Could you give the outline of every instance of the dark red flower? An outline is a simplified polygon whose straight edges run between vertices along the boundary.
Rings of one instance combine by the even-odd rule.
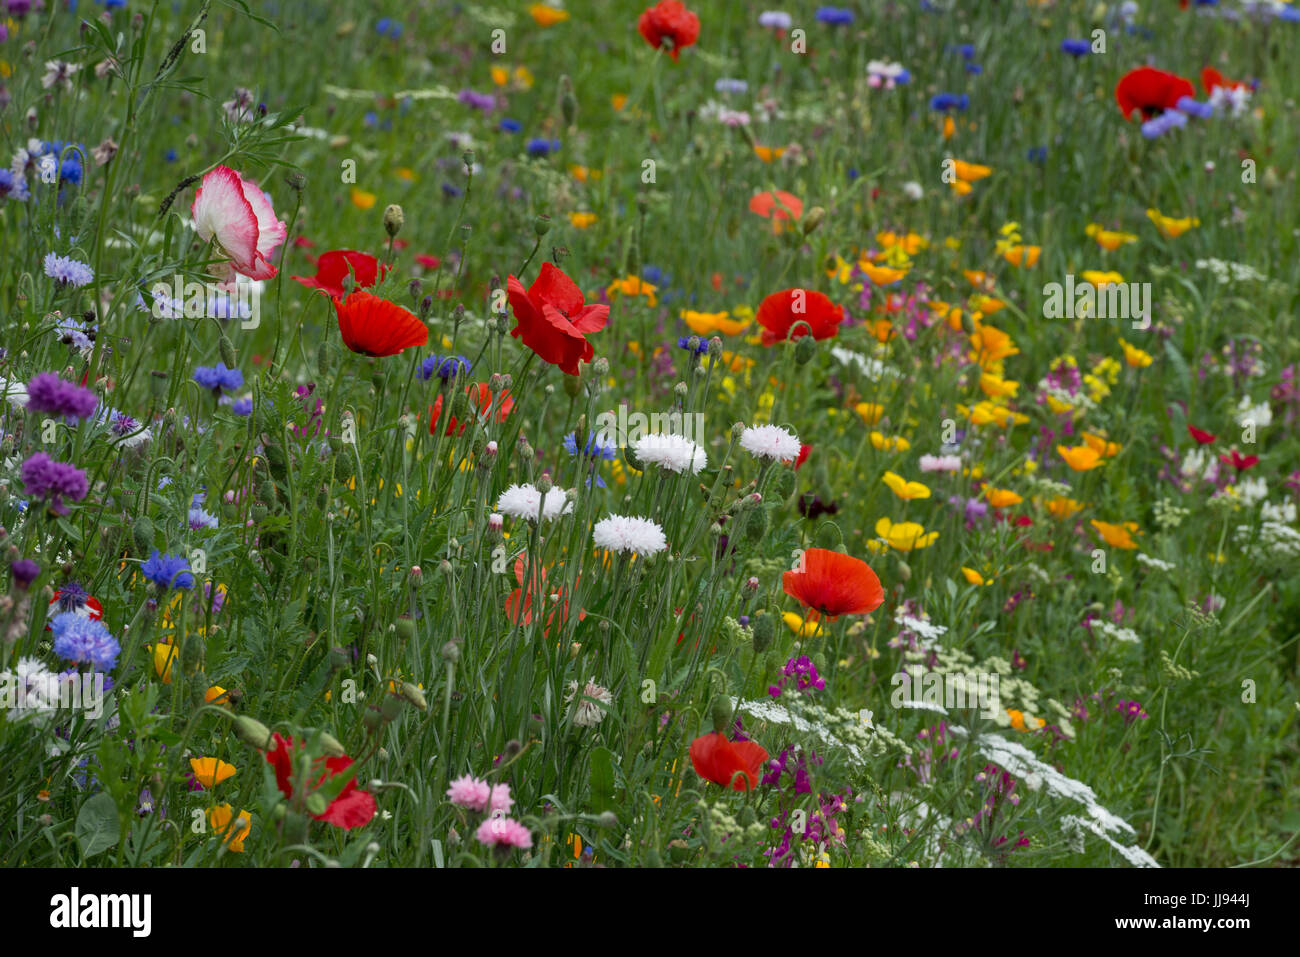
[[[879,578],[865,562],[847,555],[821,548],[811,548],[803,551],[799,570],[785,571],[782,578],[784,591],[806,607],[832,619],[843,614],[866,614],[880,606],[884,600],[884,592]]]
[[[580,289],[565,273],[549,262],[542,265],[538,278],[527,291],[514,275],[508,277],[507,292],[517,323],[510,335],[519,339],[545,361],[560,368],[566,375],[579,375],[578,362],[591,362],[595,351],[584,335],[601,330],[608,321],[609,309],[608,305],[587,305]]]
[[[1220,461],[1227,465],[1231,465],[1239,473],[1255,466],[1261,460],[1255,455],[1243,456],[1235,449],[1231,449],[1230,454],[1220,455]]]
[[[757,313],[757,320],[763,328],[762,345],[770,346],[791,337],[791,329],[797,322],[805,322],[808,326],[801,326],[794,332],[793,339],[806,335],[810,325],[815,339],[820,340],[835,337],[844,316],[844,307],[833,304],[823,293],[812,290],[793,288],[773,293],[763,300]]]
[[[471,407],[477,406],[475,412],[481,420],[488,416],[492,407],[494,397],[487,383],[470,383],[465,390],[470,398]],[[514,401],[507,389],[502,394],[496,413],[496,420],[503,423],[514,407]],[[437,424],[441,417],[443,406],[443,397],[440,393],[429,408],[430,422],[429,430],[431,435],[436,434]],[[468,422],[459,422],[452,414],[448,419],[445,435],[463,435]]]
[[[670,56],[677,61],[680,49],[695,43],[698,39],[700,24],[698,16],[686,8],[680,0],[662,0],[654,6],[646,9],[639,18],[638,29],[645,40],[654,48],[661,48],[665,39],[671,42]]]
[[[425,254],[416,254],[415,259],[416,263],[427,270],[437,270],[441,264],[439,257]]]
[[[1188,424],[1187,428],[1190,435],[1199,445],[1209,444],[1217,441],[1217,436],[1194,426]]]
[[[715,732],[696,738],[691,744],[690,755],[694,769],[700,776],[713,783],[740,791],[749,790],[757,785],[760,771],[769,756],[765,749],[753,741],[731,742],[723,734]]]
[[[1117,83],[1114,96],[1125,119],[1130,119],[1134,110],[1140,110],[1143,118],[1148,119],[1165,110],[1174,108],[1182,97],[1195,97],[1195,87],[1186,78],[1150,67],[1144,66],[1130,71]]]
[[[315,248],[316,244],[304,236],[296,236],[293,242],[293,245],[298,248]]]
[[[809,444],[801,444],[799,454],[794,465],[794,469],[797,470],[806,462],[812,450],[813,446]]]
[[[320,290],[335,298],[341,298],[344,294],[343,284],[351,272],[354,276],[354,283],[356,288],[371,288],[387,273],[387,267],[381,265],[376,257],[353,250],[332,250],[321,254],[316,263],[317,271],[314,277],[293,276],[289,277],[307,287]]]
[[[384,357],[398,354],[408,347],[425,345],[428,341],[428,329],[413,313],[391,302],[358,289],[349,295],[345,302],[336,296],[333,300],[343,341],[351,351],[374,357]]]
[[[320,814],[309,814],[313,819],[323,821],[344,829],[350,829],[367,824],[376,815],[377,807],[372,795],[356,787],[355,778],[346,783],[341,791]],[[293,753],[296,746],[292,737],[286,738],[277,732],[273,734],[274,748],[266,752],[266,760],[273,766],[279,790],[288,800],[294,797],[293,785],[294,781]],[[329,780],[349,769],[354,764],[350,756],[318,758],[313,765],[313,773],[320,769],[320,775],[309,786],[314,792]]]

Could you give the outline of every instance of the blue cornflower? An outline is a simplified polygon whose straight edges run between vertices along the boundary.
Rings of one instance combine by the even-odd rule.
[[[982,66],[978,64],[969,62],[965,64],[965,71],[970,74],[978,75],[982,74],[983,70]]]
[[[43,262],[46,275],[54,280],[62,286],[70,286],[74,288],[80,288],[92,282],[94,278],[94,273],[90,266],[68,257],[60,256],[52,252],[46,255]]]
[[[1202,103],[1197,101],[1191,97],[1184,96],[1179,98],[1176,105],[1176,109],[1188,115],[1204,119],[1210,118],[1214,113],[1213,105],[1209,103]]]
[[[251,415],[253,408],[253,401],[250,396],[236,400],[232,403],[231,410],[235,415],[246,416]]]
[[[848,25],[853,23],[854,17],[852,10],[846,8],[826,7],[819,7],[814,15],[819,22],[831,25]]]
[[[164,156],[165,161],[169,163],[175,163],[178,159],[178,153],[174,148],[170,148],[166,152]]]
[[[188,561],[183,556],[175,556],[165,553],[160,553],[158,549],[154,549],[150,558],[141,565],[141,573],[162,588],[174,587],[180,589],[188,589],[194,587],[194,577],[189,571]]]
[[[1077,57],[1088,55],[1091,51],[1091,45],[1087,40],[1068,38],[1063,40],[1060,46],[1061,51]]]
[[[379,121],[377,113],[373,111],[367,111],[363,116],[363,125],[369,128],[373,128],[377,126]]]
[[[584,449],[580,454],[576,439],[576,432],[570,432],[563,440],[564,449],[572,456],[579,456],[588,462],[590,474],[585,483],[587,488],[591,488],[593,484],[599,488],[608,487],[596,468],[597,460],[613,460],[616,455],[616,446],[600,432],[591,433]]]
[[[699,356],[707,353],[709,346],[708,340],[698,336],[683,337],[678,338],[678,346],[684,349],[690,350]],[[691,343],[692,338],[696,341],[696,345],[692,348]]]
[[[1046,146],[1036,146],[1030,148],[1027,153],[1028,159],[1032,162],[1036,162],[1041,163],[1046,161],[1048,149]]]
[[[529,155],[537,157],[546,156],[559,150],[561,146],[560,140],[548,140],[544,138],[534,138],[527,141],[526,148]]]
[[[120,653],[120,645],[101,621],[91,619],[74,612],[66,612],[56,615],[49,623],[54,636],[53,649],[56,655],[70,662],[92,664],[97,670],[108,671],[115,667]]]
[[[199,384],[218,393],[223,389],[228,391],[240,388],[244,382],[242,374],[238,369],[228,369],[223,362],[219,362],[215,367],[196,367],[193,379]]]
[[[962,44],[949,47],[949,49],[960,54],[966,60],[972,60],[975,54],[975,48],[973,44]]]
[[[457,376],[464,378],[469,376],[471,369],[471,365],[468,359],[462,355],[442,357],[434,353],[422,361],[418,374],[421,380],[427,381],[435,375],[445,382]]]
[[[945,111],[955,109],[959,111],[966,111],[969,106],[969,96],[965,94],[960,95],[949,93],[940,93],[930,99],[930,109],[936,111]]]
[[[519,133],[522,129],[522,125],[519,121],[509,118],[503,118],[499,125],[499,129],[504,132],[511,133]]]
[[[657,286],[665,284],[671,281],[671,277],[665,274],[659,267],[652,265],[647,265],[642,268],[642,277],[645,281]]]
[[[15,174],[9,169],[0,169],[0,196],[17,201],[24,201],[30,197],[25,178]]]
[[[748,88],[747,82],[741,79],[725,78],[719,78],[715,83],[715,92],[726,94],[731,94],[740,95],[746,93]]]
[[[462,195],[462,190],[449,182],[444,182],[441,187],[443,194],[451,199]]]
[[[191,505],[187,516],[189,527],[193,530],[197,531],[204,528],[213,529],[218,528],[218,520],[216,516],[208,512],[202,507],[206,498],[206,493],[199,492],[194,494]]]

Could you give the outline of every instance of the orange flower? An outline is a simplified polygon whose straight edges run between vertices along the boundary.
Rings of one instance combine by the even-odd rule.
[[[191,758],[190,763],[195,779],[206,788],[211,788],[237,773],[235,766],[213,757],[205,757],[203,758]]]
[[[1072,470],[1077,472],[1090,470],[1097,467],[1101,464],[1101,456],[1098,451],[1088,446],[1066,447],[1058,444],[1057,451]]]
[[[1081,436],[1088,447],[1095,451],[1103,458],[1111,458],[1117,455],[1123,447],[1120,443],[1106,441],[1105,437],[1088,432],[1083,432]]]
[[[373,357],[385,357],[395,355],[409,347],[426,345],[428,341],[428,329],[418,317],[398,305],[364,291],[356,290],[345,299],[333,298],[343,342],[351,351]]]
[[[981,324],[975,333],[971,333],[970,340],[975,350],[973,358],[984,369],[1010,356],[1019,354],[1020,350],[1016,347],[1008,334],[990,326]]]
[[[1003,489],[996,489],[990,486],[985,486],[984,491],[985,497],[994,508],[1005,508],[1020,504],[1023,500],[1022,496],[1012,491]]]
[[[1047,508],[1056,519],[1065,520],[1082,510],[1083,505],[1077,501],[1071,498],[1058,496],[1047,502]]]
[[[1093,519],[1090,523],[1106,543],[1112,547],[1129,550],[1137,549],[1139,545],[1132,539],[1132,533],[1140,534],[1137,522],[1127,522],[1120,525],[1100,521]]]
[[[810,548],[803,552],[799,570],[784,572],[782,580],[785,592],[822,616],[833,619],[843,614],[866,614],[880,606],[885,598],[880,580],[865,562],[847,555],[821,548]]]
[[[742,791],[751,789],[757,785],[760,771],[768,758],[766,750],[753,741],[730,742],[723,734],[715,732],[697,738],[691,743],[690,756],[694,769],[702,778],[726,788]]]

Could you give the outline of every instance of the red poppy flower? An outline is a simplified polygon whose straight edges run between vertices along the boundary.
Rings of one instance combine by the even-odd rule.
[[[799,454],[794,464],[794,469],[797,470],[806,462],[812,450],[813,446],[809,444],[801,444]]]
[[[1233,466],[1239,473],[1255,466],[1260,460],[1257,455],[1243,456],[1235,449],[1231,449],[1230,454],[1224,455],[1220,455],[1220,461],[1225,464]]]
[[[373,287],[387,273],[387,267],[381,265],[376,257],[353,250],[332,250],[321,254],[316,262],[317,270],[314,277],[293,276],[289,277],[307,287],[320,290],[335,298],[341,298],[344,294],[343,284],[351,272],[354,277],[355,286],[359,288]]]
[[[316,244],[304,236],[298,235],[293,241],[293,245],[297,248],[315,248]]]
[[[86,596],[85,601],[75,612],[93,621],[102,620],[103,616],[102,604],[94,596]],[[61,611],[60,602],[63,594],[62,590],[56,590],[50,600],[47,615],[46,630],[52,630],[48,620]]]
[[[540,594],[543,607],[547,604],[552,593],[546,586],[547,575],[545,567],[535,565],[533,571],[533,581],[525,591],[524,587],[527,563],[526,556],[522,555],[515,561],[514,572],[519,586],[506,598],[505,609],[512,624],[519,624],[521,615],[524,624],[532,624],[532,609],[534,594]],[[552,626],[557,624],[561,627],[567,622],[569,603],[568,598],[561,587],[554,590],[561,600],[548,616],[543,630],[546,636],[550,637]],[[579,610],[579,621],[585,620],[585,611]]]
[[[723,734],[715,732],[697,738],[691,743],[690,756],[695,770],[700,776],[713,783],[736,790],[749,790],[757,785],[759,772],[769,756],[765,749],[753,741],[731,742]]]
[[[323,813],[310,815],[316,820],[324,821],[344,829],[350,829],[368,824],[378,811],[375,800],[371,794],[356,787],[355,779],[351,779]],[[293,798],[293,751],[295,744],[292,737],[286,738],[276,731],[273,736],[274,748],[266,752],[266,759],[274,768],[279,791],[287,798]],[[324,765],[324,769],[311,785],[313,791],[319,788],[323,783],[350,768],[354,762],[349,756],[316,759],[313,768],[313,773]]]
[[[748,204],[749,210],[764,218],[771,218],[777,220],[799,219],[802,215],[803,209],[803,203],[799,198],[788,192],[778,190],[759,193],[752,197]]]
[[[1125,118],[1130,119],[1134,110],[1140,110],[1144,119],[1148,119],[1165,110],[1174,108],[1182,97],[1195,97],[1195,89],[1191,81],[1175,74],[1144,66],[1130,71],[1119,82],[1115,90],[1116,100]]]
[[[486,383],[470,383],[465,390],[470,398],[471,406],[477,405],[476,412],[481,421],[489,416],[493,403],[494,396]],[[443,406],[443,397],[441,392],[429,408],[430,422],[429,430],[431,435],[436,434],[436,427],[441,417]],[[496,413],[497,422],[504,422],[514,406],[514,401],[507,389],[502,394]],[[469,422],[459,422],[453,414],[447,421],[446,435],[462,435]]]
[[[641,15],[638,22],[638,30],[645,40],[656,49],[662,46],[665,39],[671,42],[670,56],[677,61],[680,49],[695,43],[698,39],[700,24],[698,16],[678,0],[662,0],[654,6],[646,9]]]
[[[771,294],[763,300],[757,313],[757,321],[763,327],[762,338],[763,345],[770,346],[791,337],[791,330],[795,323],[804,322],[808,326],[800,326],[794,333],[793,338],[798,338],[807,334],[810,325],[815,339],[821,340],[835,337],[844,318],[844,307],[833,304],[822,292],[803,289],[788,289]]]
[[[884,592],[879,578],[865,562],[847,555],[820,548],[811,548],[803,551],[800,570],[784,572],[782,579],[784,591],[805,606],[832,620],[842,614],[866,614],[880,606],[884,600]]]
[[[416,263],[427,270],[437,270],[441,264],[439,257],[423,254],[416,254],[415,259]]]
[[[1188,424],[1187,428],[1190,435],[1199,445],[1209,444],[1217,441],[1217,436],[1194,426]]]
[[[609,309],[608,305],[587,305],[580,289],[565,273],[549,262],[542,265],[538,278],[527,291],[514,275],[508,277],[507,292],[517,323],[510,335],[519,339],[545,361],[560,368],[566,375],[579,375],[578,362],[591,362],[595,351],[584,335],[601,330],[608,321]]]
[[[1201,84],[1206,96],[1210,96],[1216,87],[1230,90],[1246,88],[1247,84],[1227,80],[1216,68],[1206,66],[1201,72]]]
[[[398,354],[408,347],[425,345],[428,341],[428,329],[413,313],[391,302],[363,291],[353,291],[345,301],[337,297],[333,299],[343,340],[351,351],[374,357],[384,357]]]

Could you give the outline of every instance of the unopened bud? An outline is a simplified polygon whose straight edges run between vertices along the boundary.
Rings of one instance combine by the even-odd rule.
[[[389,204],[384,211],[383,220],[384,226],[386,231],[390,237],[395,237],[401,229],[404,224],[404,213],[402,207],[397,204]]]

